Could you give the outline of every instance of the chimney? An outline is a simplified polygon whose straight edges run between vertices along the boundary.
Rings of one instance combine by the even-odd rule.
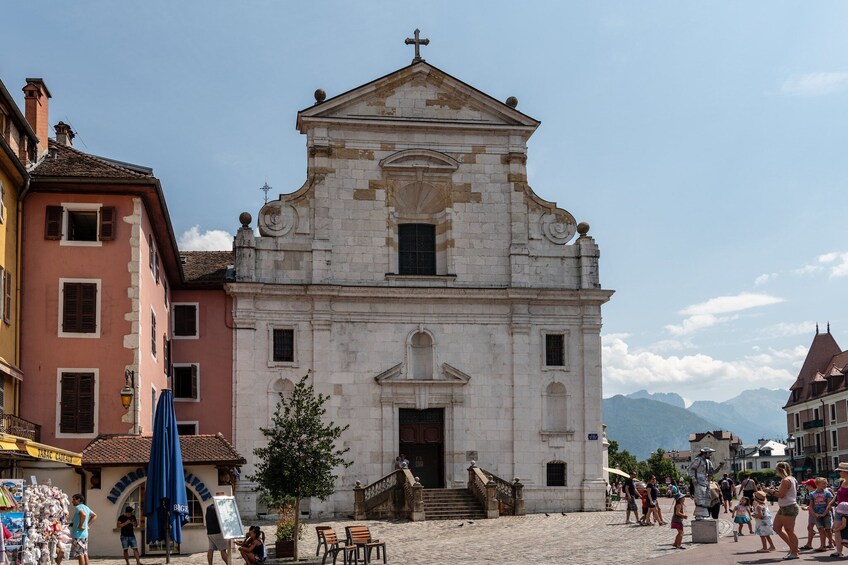
[[[35,133],[39,140],[37,148],[37,158],[47,151],[48,145],[49,130],[48,121],[48,111],[49,99],[51,95],[42,78],[26,78],[27,84],[23,89],[25,96],[25,113],[27,121]]]
[[[54,127],[56,134],[56,141],[58,144],[70,147],[72,146],[72,141],[75,135],[70,125],[60,121]]]

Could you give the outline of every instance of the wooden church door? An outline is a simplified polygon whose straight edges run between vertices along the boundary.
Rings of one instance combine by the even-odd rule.
[[[444,409],[437,408],[424,410],[400,409],[399,420],[399,454],[403,454],[409,462],[409,467],[414,476],[418,477],[425,488],[444,488]]]

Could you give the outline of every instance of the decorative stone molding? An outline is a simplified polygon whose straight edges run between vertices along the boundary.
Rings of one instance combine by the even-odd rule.
[[[573,216],[569,213],[563,210],[557,210],[556,212],[544,214],[540,219],[540,226],[542,234],[550,241],[558,245],[563,245],[572,239],[576,231],[577,224]]]
[[[298,218],[298,213],[294,207],[279,201],[266,203],[261,209],[259,215],[259,220],[260,234],[263,236],[281,237],[287,234],[297,226]]]

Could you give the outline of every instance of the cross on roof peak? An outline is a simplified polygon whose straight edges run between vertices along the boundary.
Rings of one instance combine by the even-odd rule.
[[[413,64],[424,61],[424,59],[420,55],[420,45],[425,45],[425,46],[429,44],[429,39],[420,39],[419,34],[420,34],[420,30],[416,28],[414,31],[414,38],[405,38],[405,45],[415,45],[415,56],[412,61],[412,65]]]

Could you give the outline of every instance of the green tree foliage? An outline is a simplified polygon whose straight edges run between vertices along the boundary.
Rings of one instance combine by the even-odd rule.
[[[617,441],[613,440],[609,440],[608,455],[608,460],[609,466],[629,473],[632,472],[638,472],[638,463],[636,457],[630,454],[627,450],[619,451],[619,445]]]
[[[664,449],[657,449],[645,462],[645,467],[648,475],[643,478],[652,475],[656,476],[660,484],[668,477],[676,482],[679,478],[679,472],[671,459],[664,458]]]
[[[259,429],[268,441],[265,447],[254,449],[254,454],[257,458],[255,474],[248,478],[258,484],[258,490],[271,500],[280,502],[289,499],[294,499],[294,508],[299,509],[301,498],[314,497],[325,500],[334,493],[336,476],[332,470],[337,467],[349,467],[352,463],[343,457],[350,450],[336,448],[336,443],[348,426],[336,426],[334,422],[323,423],[326,412],[324,405],[330,397],[315,393],[313,385],[307,384],[308,373],[297,384],[288,400],[281,394],[272,421],[273,427]],[[298,536],[294,536],[294,560],[298,559]],[[294,531],[299,531],[299,511],[295,511]]]

